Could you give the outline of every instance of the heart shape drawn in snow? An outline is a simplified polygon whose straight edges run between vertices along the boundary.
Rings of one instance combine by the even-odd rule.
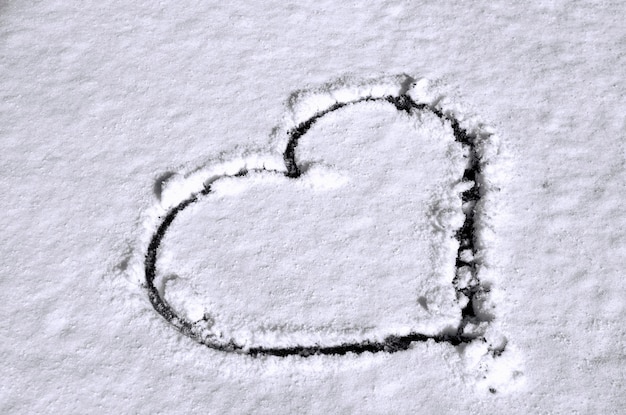
[[[485,155],[492,133],[480,123],[462,119],[456,111],[445,108],[446,99],[426,94],[425,82],[403,76],[361,83],[328,85],[318,90],[296,93],[290,101],[291,127],[285,127],[283,158],[250,157],[201,171],[181,181],[163,204],[144,254],[145,288],[153,308],[181,333],[212,349],[251,355],[302,355],[405,351],[414,342],[431,340],[455,345],[481,340],[493,316],[487,287],[479,281],[481,200],[489,188],[484,176]],[[493,354],[502,352],[506,341],[492,347]]]

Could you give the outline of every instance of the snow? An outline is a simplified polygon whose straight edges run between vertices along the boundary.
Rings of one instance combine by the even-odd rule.
[[[626,155],[624,144],[624,5],[619,2],[389,2],[375,4],[296,3],[102,2],[5,2],[1,9],[0,191],[2,207],[1,354],[5,363],[0,383],[1,413],[191,413],[382,413],[620,413],[625,405],[624,278],[626,219],[623,213]],[[180,215],[165,238],[160,262],[180,277],[162,281],[163,292],[193,320],[216,308],[224,319],[210,317],[226,331],[243,326],[236,338],[255,344],[276,344],[371,335],[408,330],[438,331],[450,321],[457,323],[462,303],[446,300],[454,296],[446,238],[458,224],[459,162],[459,145],[449,141],[450,131],[425,115],[410,117],[366,103],[328,114],[301,141],[305,173],[294,180],[270,171],[285,171],[282,155],[289,130],[332,103],[397,93],[403,88],[416,101],[439,106],[476,134],[484,194],[477,207],[476,251],[462,254],[478,264],[482,290],[476,298],[477,321],[465,328],[481,339],[456,345],[432,340],[414,343],[406,351],[300,357],[252,356],[209,349],[179,332],[152,308],[143,283],[144,253],[160,216],[213,181],[216,190]],[[291,209],[288,219],[311,237],[296,248],[316,266],[320,234],[334,236],[330,243],[355,257],[323,276],[341,278],[340,289],[353,291],[358,283],[343,271],[368,260],[368,274],[398,270],[400,264],[373,260],[367,238],[384,248],[393,248],[368,229],[370,216],[394,231],[417,228],[421,237],[400,247],[399,263],[434,272],[380,285],[367,278],[361,295],[346,304],[340,290],[328,298],[325,279],[300,278],[269,307],[262,291],[284,286],[285,280],[244,280],[251,290],[233,281],[197,277],[211,261],[225,272],[237,246],[240,267],[290,267],[277,248],[285,233],[271,220],[281,203],[293,206],[304,196],[321,218],[302,220],[307,213]],[[332,307],[298,296],[305,287],[343,310],[331,325]],[[390,214],[382,200],[398,205],[392,212],[414,202],[415,216]],[[374,288],[399,300],[392,316],[384,312],[390,303],[371,293]],[[231,236],[230,245],[204,237],[214,229]],[[400,140],[408,130],[428,146],[411,146]],[[367,198],[368,185],[390,195],[385,198]],[[342,195],[333,203],[315,200],[316,195]],[[317,323],[292,308],[305,305]],[[268,249],[266,256],[252,255],[254,244]],[[205,225],[218,215],[225,218],[224,226]],[[239,217],[260,223],[258,227],[234,223]],[[395,139],[406,145],[399,155],[390,145]],[[361,147],[363,160],[344,150]],[[242,169],[264,171],[233,178]],[[427,193],[413,187],[428,180]],[[340,235],[355,233],[343,246]],[[360,207],[359,220],[348,220]],[[460,285],[472,278],[461,274]]]

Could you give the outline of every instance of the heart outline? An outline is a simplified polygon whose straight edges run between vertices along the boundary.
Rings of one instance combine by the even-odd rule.
[[[280,356],[342,355],[348,353],[360,354],[366,352],[395,352],[409,349],[412,342],[432,340],[439,343],[445,342],[455,346],[463,343],[467,343],[483,338],[478,334],[464,331],[469,322],[487,322],[491,320],[477,316],[473,307],[475,298],[482,290],[477,274],[476,263],[473,257],[476,252],[474,227],[475,221],[475,206],[481,197],[479,178],[481,174],[480,158],[477,152],[476,143],[477,134],[462,128],[453,114],[444,112],[438,105],[415,101],[406,91],[401,91],[396,94],[378,96],[368,95],[355,99],[335,103],[319,111],[287,132],[288,140],[283,154],[284,170],[261,168],[243,168],[233,174],[221,174],[204,183],[204,188],[171,207],[160,219],[160,223],[152,235],[144,259],[145,287],[152,307],[181,333],[214,350],[257,356],[267,355]],[[472,207],[465,213],[465,219],[462,226],[456,230],[455,236],[459,243],[455,266],[457,271],[462,267],[467,267],[471,272],[470,284],[461,287],[457,277],[452,282],[457,294],[466,296],[468,301],[461,311],[462,318],[456,332],[427,335],[415,332],[400,336],[392,335],[385,337],[382,341],[370,340],[332,345],[324,345],[281,347],[246,347],[239,344],[233,339],[221,340],[204,332],[190,321],[178,314],[161,295],[154,283],[156,276],[156,264],[161,241],[178,214],[183,210],[211,192],[211,185],[214,181],[227,177],[240,177],[252,172],[266,172],[281,173],[292,179],[296,179],[302,174],[295,155],[298,142],[319,119],[332,112],[350,105],[357,105],[364,102],[385,102],[391,104],[399,111],[411,115],[419,111],[430,112],[451,126],[455,140],[469,150],[469,161],[461,181],[474,183],[469,189],[461,193],[461,201],[472,203]],[[471,250],[472,259],[463,259],[461,252]]]

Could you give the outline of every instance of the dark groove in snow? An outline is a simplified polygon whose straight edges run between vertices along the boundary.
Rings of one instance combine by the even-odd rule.
[[[289,139],[283,156],[286,169],[285,176],[296,179],[300,176],[301,170],[296,161],[296,151],[299,140],[323,116],[346,106],[366,102],[378,101],[393,104],[397,110],[411,114],[417,111],[429,111],[451,126],[456,141],[469,149],[468,164],[463,175],[463,181],[473,182],[473,186],[461,194],[462,203],[466,206],[464,223],[454,236],[460,243],[456,260],[456,270],[467,266],[471,273],[470,281],[462,288],[456,276],[453,281],[458,298],[467,297],[468,302],[462,309],[462,321],[454,334],[445,333],[434,335],[416,333],[400,336],[389,335],[382,341],[368,341],[330,345],[323,345],[283,347],[259,347],[247,348],[238,344],[232,339],[226,341],[205,333],[193,323],[180,316],[170,307],[154,285],[159,246],[169,227],[181,211],[211,192],[210,184],[205,185],[204,190],[194,194],[168,211],[150,240],[144,262],[145,268],[146,289],[151,303],[155,310],[183,334],[208,347],[216,350],[257,356],[268,355],[281,357],[295,355],[306,357],[314,355],[344,355],[348,353],[360,354],[366,352],[374,353],[381,352],[392,353],[409,349],[412,342],[424,342],[430,340],[439,343],[445,342],[455,346],[475,340],[485,340],[478,335],[464,333],[467,324],[489,321],[488,319],[478,317],[474,309],[474,299],[481,290],[474,260],[462,260],[462,252],[469,250],[473,257],[475,253],[475,207],[481,196],[481,190],[478,178],[480,174],[479,158],[475,148],[475,135],[463,129],[454,117],[444,113],[437,107],[415,102],[411,97],[403,93],[398,96],[389,96],[378,98],[368,96],[348,103],[337,103],[325,110],[319,112],[289,131]],[[248,170],[243,169],[234,176],[244,176],[248,174]]]

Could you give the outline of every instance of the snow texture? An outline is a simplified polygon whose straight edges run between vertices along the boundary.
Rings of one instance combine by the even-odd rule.
[[[2,71],[0,110],[2,267],[0,412],[5,413],[422,413],[621,413],[626,405],[625,303],[626,223],[623,206],[626,177],[623,2],[386,2],[372,3],[289,2],[237,3],[85,1],[77,4],[52,0],[48,2],[6,1],[0,7],[0,64]],[[179,315],[203,326],[199,332],[236,341],[240,354],[207,347],[156,311],[146,278],[146,257],[155,252],[155,289]],[[321,353],[317,347],[367,341],[388,345],[408,332],[425,336],[396,342],[394,348]],[[289,157],[290,133],[324,109],[365,97],[376,99],[345,106],[323,116],[299,140]],[[164,218],[193,195],[200,196],[174,218],[157,251],[149,245]],[[405,95],[431,109],[405,113],[383,100]],[[301,345],[313,353],[276,355],[245,351]],[[452,120],[473,136],[471,152],[457,141]],[[475,216],[471,249],[462,249],[468,212]],[[473,179],[464,172],[473,157],[479,164]]]

